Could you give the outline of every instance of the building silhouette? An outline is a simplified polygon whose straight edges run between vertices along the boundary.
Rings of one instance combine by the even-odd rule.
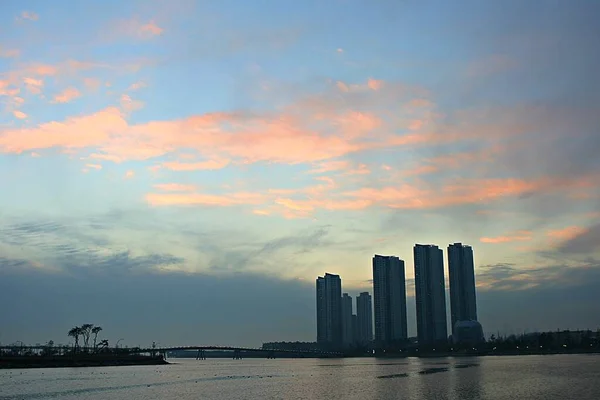
[[[390,256],[374,255],[373,260],[374,309],[375,319],[375,341],[377,346],[385,347],[397,342],[407,339],[406,289],[405,284],[405,268],[404,261],[394,256]]]
[[[458,321],[477,321],[477,311],[474,269],[473,252],[472,247],[459,243],[455,243],[448,246],[447,254],[448,260],[450,294],[451,312],[451,327],[453,336],[455,336],[455,326]]]
[[[327,273],[322,277],[318,277],[316,281],[317,328],[317,343],[331,347],[339,347],[342,343],[342,310],[341,281],[340,276]]]
[[[417,328],[417,333],[419,345],[431,345],[438,342],[447,342],[447,332],[445,288],[442,250],[434,245],[428,245],[416,244],[414,247],[414,258]]]
[[[365,344],[370,343],[373,339],[373,330],[372,307],[372,300],[371,295],[367,292],[361,292],[356,299],[357,334],[356,341],[361,344]]]
[[[347,294],[349,293],[343,293],[341,306],[342,308],[342,343],[346,346],[351,346],[354,342],[354,336],[352,319],[353,313],[353,304],[352,297]]]

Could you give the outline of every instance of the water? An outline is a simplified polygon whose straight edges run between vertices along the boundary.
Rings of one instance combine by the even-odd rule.
[[[600,399],[600,356],[587,355],[542,356],[415,359],[278,359],[274,360],[252,359],[237,360],[217,359],[198,361],[192,359],[168,360],[179,364],[164,366],[0,370],[0,400],[15,399],[124,399],[128,400],[165,399],[361,399],[455,399],[459,400],[492,399]]]

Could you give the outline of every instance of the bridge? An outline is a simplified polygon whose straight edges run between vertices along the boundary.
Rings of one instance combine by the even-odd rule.
[[[159,355],[166,359],[168,352],[177,351],[196,351],[196,360],[206,360],[207,352],[214,351],[231,351],[233,359],[242,359],[245,354],[264,354],[267,358],[274,359],[278,355],[285,355],[295,357],[319,357],[328,358],[343,357],[343,353],[318,349],[272,349],[228,346],[208,345],[200,345],[198,346],[188,346],[154,347],[146,348],[136,347],[98,348],[95,350],[91,348],[78,348],[77,353],[98,354],[149,354],[154,356]],[[44,354],[65,355],[74,353],[74,348],[71,346],[62,346],[50,347],[46,345],[25,346],[11,345],[9,346],[0,346],[0,355],[8,353],[23,355],[34,355]]]
[[[228,351],[233,353],[233,359],[242,359],[244,354],[259,353],[265,354],[267,358],[275,359],[277,354],[300,357],[305,356],[334,358],[332,357],[343,357],[343,353],[332,351],[326,351],[318,349],[300,349],[296,350],[288,349],[273,349],[226,346],[182,346],[153,348],[137,349],[127,349],[134,353],[139,353],[162,354],[165,359],[168,352],[177,351],[197,351],[196,360],[206,360],[206,351]]]

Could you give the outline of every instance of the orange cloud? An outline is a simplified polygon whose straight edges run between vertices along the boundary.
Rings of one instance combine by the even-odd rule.
[[[133,170],[129,170],[125,173],[124,178],[125,179],[130,179],[134,177],[135,176],[135,172]]]
[[[80,91],[73,87],[69,87],[64,90],[60,93],[55,96],[53,102],[56,103],[67,103],[79,97],[80,97]]]
[[[321,173],[342,170],[349,169],[351,164],[347,161],[340,160],[338,161],[327,161],[319,163],[317,167],[310,170],[309,173]]]
[[[230,161],[225,159],[217,159],[213,160],[209,160],[200,162],[192,163],[184,163],[176,161],[170,162],[165,162],[160,165],[163,167],[175,171],[183,171],[206,170],[216,170],[224,168],[229,165]]]
[[[493,237],[484,237],[480,238],[480,242],[484,243],[495,244],[506,243],[518,241],[528,241],[532,239],[532,232],[523,230],[514,233],[510,235]]]
[[[565,241],[569,240],[586,232],[587,230],[586,228],[575,226],[570,226],[562,229],[550,230],[546,232],[547,236],[551,239],[561,241]]]
[[[184,192],[191,192],[197,189],[195,185],[188,185],[176,183],[166,183],[164,184],[155,184],[154,187],[155,188],[162,191]]]
[[[181,206],[188,205],[221,206],[228,206],[248,204],[261,204],[264,198],[261,194],[247,193],[236,193],[228,195],[210,195],[198,193],[187,193],[183,194],[175,193],[150,193],[146,195],[146,201],[153,206],[177,205]]]
[[[102,169],[102,165],[98,164],[87,164],[84,166],[90,169],[102,170],[100,169]]]

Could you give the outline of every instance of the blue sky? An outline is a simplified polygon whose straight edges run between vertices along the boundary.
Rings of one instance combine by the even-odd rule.
[[[6,1],[0,7],[0,241],[0,272],[15,292],[44,281],[33,277],[70,277],[84,287],[108,279],[128,282],[134,276],[176,282],[181,276],[233,290],[241,279],[298,291],[290,306],[303,310],[307,328],[297,339],[312,340],[314,278],[326,272],[340,273],[346,291],[370,290],[372,254],[394,254],[406,260],[408,279],[413,277],[412,244],[433,243],[443,247],[458,241],[474,246],[478,289],[484,299],[480,315],[491,315],[502,296],[560,296],[596,278],[600,254],[597,238],[600,215],[599,135],[600,51],[596,43],[600,6],[594,1],[419,2],[415,1],[231,1],[221,2],[189,1],[108,1],[92,5],[73,1]],[[482,322],[487,331],[526,324],[496,313]],[[39,339],[22,323],[11,328],[0,340]],[[75,324],[86,315],[81,311],[55,323]],[[281,339],[295,339],[280,314]],[[586,328],[595,322],[580,314],[571,324]],[[557,320],[549,317],[536,325],[554,329]],[[247,341],[258,342],[266,333],[257,328]],[[97,292],[87,299],[91,308],[103,300]]]

